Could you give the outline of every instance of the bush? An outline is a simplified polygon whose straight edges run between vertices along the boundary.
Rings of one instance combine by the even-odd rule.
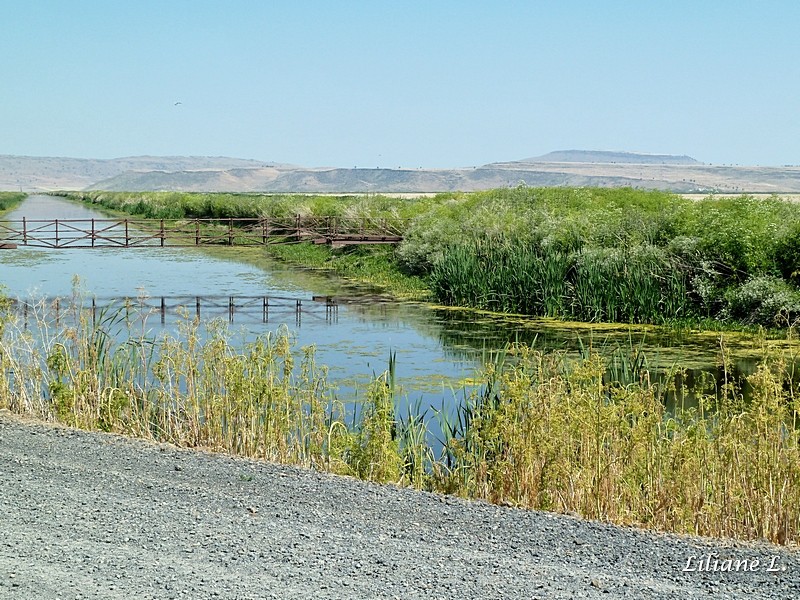
[[[759,199],[748,196],[690,201],[670,193],[629,189],[519,187],[471,193],[444,193],[431,198],[405,200],[376,196],[303,196],[299,195],[81,192],[73,196],[110,208],[153,217],[284,217],[300,215],[381,218],[403,232],[404,238],[392,260],[405,271],[428,281],[439,302],[496,310],[598,321],[662,322],[670,319],[698,316],[774,326],[795,317],[795,284],[800,284],[800,205],[776,198]]]
[[[748,196],[721,199],[709,198],[683,207],[679,214],[676,232],[680,235],[697,238],[699,252],[703,259],[714,262],[718,271],[727,277],[742,282],[755,275],[778,272],[775,262],[775,244],[787,230],[800,223],[800,207],[778,199],[758,199]]]
[[[785,234],[775,241],[774,248],[774,260],[778,270],[784,279],[797,283],[800,282],[800,224],[794,224],[794,226],[787,230]]]
[[[731,317],[746,323],[757,324],[769,327],[793,325],[800,317],[800,292],[784,281],[773,276],[759,276],[750,279],[739,287],[732,287],[727,292],[728,310]]]

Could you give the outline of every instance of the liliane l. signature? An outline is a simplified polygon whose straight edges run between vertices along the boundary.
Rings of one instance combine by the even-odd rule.
[[[722,558],[715,553],[700,555],[692,555],[687,558],[686,564],[682,570],[684,572],[754,572],[758,571],[773,572],[782,572],[787,570],[787,566],[779,564],[781,556],[775,555],[759,558]]]

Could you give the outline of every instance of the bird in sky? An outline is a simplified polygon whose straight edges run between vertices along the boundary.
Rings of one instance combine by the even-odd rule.
[[[176,101],[174,104],[174,106],[182,105],[183,103],[180,101]]]

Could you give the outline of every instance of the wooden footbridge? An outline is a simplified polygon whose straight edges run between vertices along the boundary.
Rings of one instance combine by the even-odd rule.
[[[212,246],[261,246],[305,242],[330,245],[334,247],[357,244],[395,244],[401,241],[405,224],[397,219],[326,217],[305,217],[298,215],[291,218],[161,219],[30,219],[0,221],[0,248],[10,249],[20,246],[51,248],[118,248]]]
[[[240,295],[236,296],[208,295],[198,296],[182,296],[83,298],[58,297],[33,300],[11,299],[10,308],[21,318],[26,330],[30,322],[52,321],[56,323],[83,315],[89,317],[93,323],[109,314],[123,318],[128,322],[148,319],[152,316],[159,318],[162,325],[176,318],[195,318],[199,320],[223,319],[231,323],[284,323],[293,318],[295,325],[299,327],[304,317],[319,320],[332,324],[338,321],[339,300],[328,296],[317,296],[309,298],[296,298],[277,296]]]

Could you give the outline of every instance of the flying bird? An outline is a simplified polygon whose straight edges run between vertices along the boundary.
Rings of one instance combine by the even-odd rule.
[[[183,103],[179,101],[178,101],[174,103],[174,106],[180,105]]]

